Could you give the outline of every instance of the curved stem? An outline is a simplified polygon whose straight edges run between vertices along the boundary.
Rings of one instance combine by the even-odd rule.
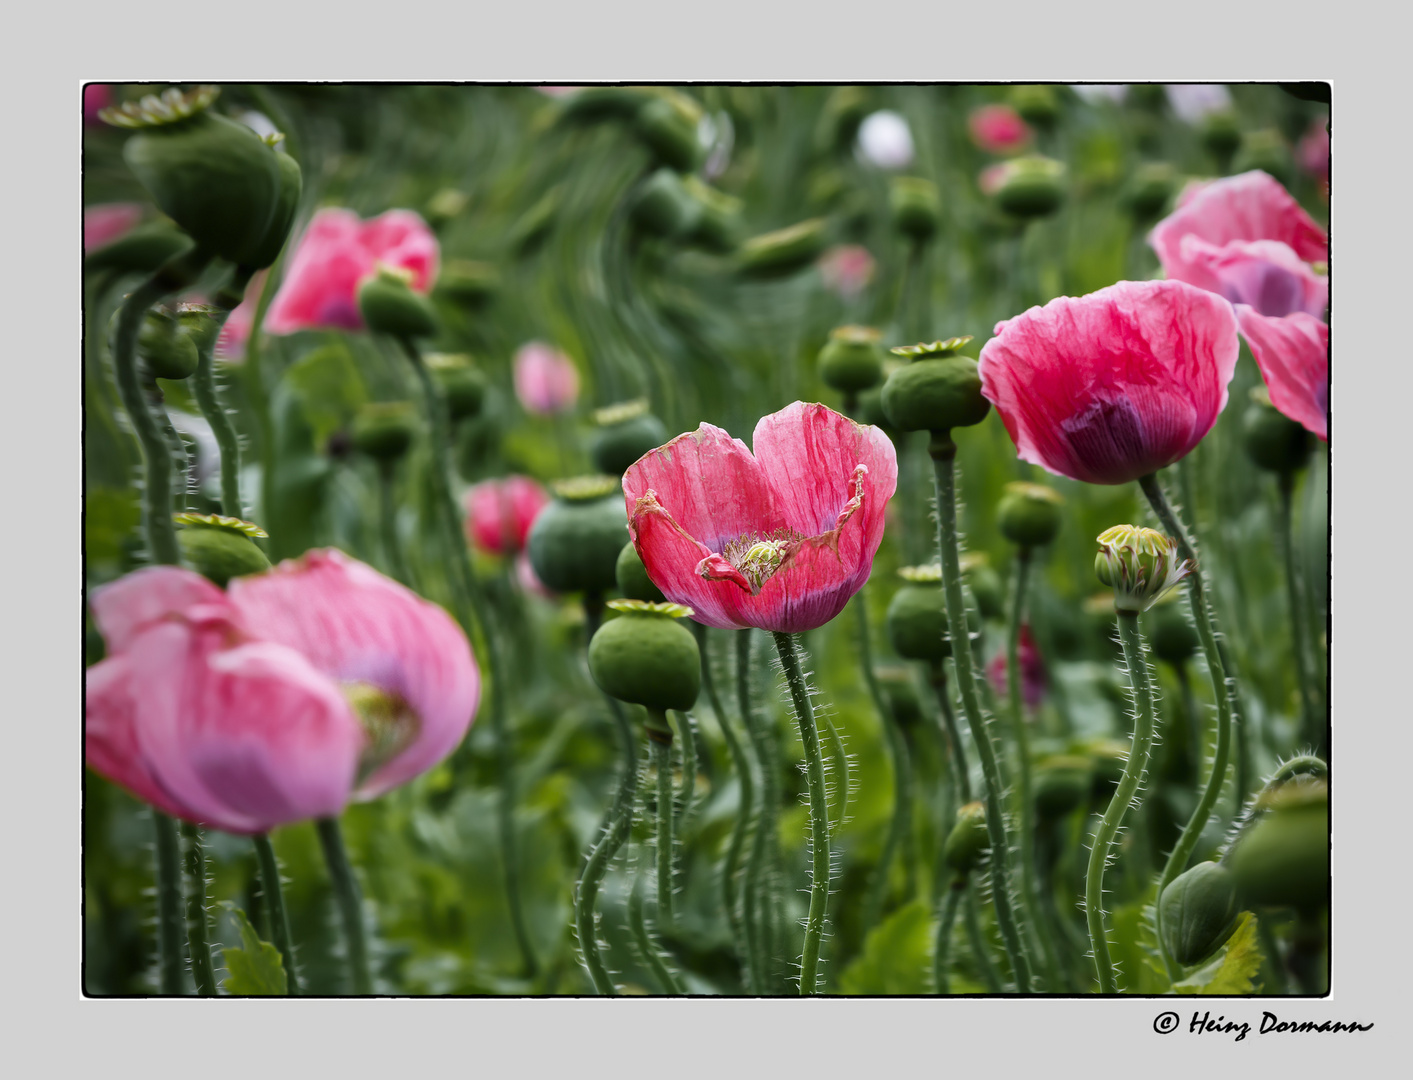
[[[1168,885],[1184,870],[1211,815],[1225,779],[1231,746],[1234,682],[1227,679],[1204,589],[1204,584],[1193,547],[1181,523],[1174,513],[1155,474],[1147,474],[1139,483],[1153,510],[1166,531],[1178,542],[1181,556],[1191,562],[1193,568],[1187,579],[1189,600],[1213,687],[1217,708],[1217,737],[1211,771],[1207,783],[1160,876],[1156,896],[1160,897]],[[1176,980],[1177,968],[1167,952],[1161,926],[1161,904],[1155,907],[1159,946],[1169,975]]]
[[[161,811],[153,809],[156,871],[157,929],[159,952],[159,988],[162,995],[179,995],[184,993],[182,938],[184,929],[183,924],[181,869],[178,827],[176,820]]]
[[[256,833],[251,837],[258,863],[262,888],[268,910],[273,943],[281,954],[287,981],[287,993],[291,996],[300,996],[301,989],[295,967],[291,932],[284,900],[278,862],[268,834]]]
[[[241,465],[239,439],[230,418],[221,402],[214,375],[214,345],[219,328],[198,352],[198,367],[192,378],[193,393],[203,416],[210,426],[219,450],[220,460],[221,513],[243,519],[245,511],[240,494],[239,478]],[[225,311],[217,320],[219,325],[223,325],[229,312]]]
[[[817,994],[819,953],[824,929],[831,872],[829,827],[824,768],[811,698],[799,662],[795,641],[791,634],[772,632],[790,692],[800,732],[805,760],[811,827],[809,840],[812,852],[811,885],[810,902],[801,957],[800,995]]]
[[[1118,630],[1129,674],[1135,709],[1133,741],[1124,772],[1099,825],[1092,844],[1086,880],[1086,917],[1102,994],[1117,994],[1118,990],[1104,925],[1103,898],[1103,876],[1117,832],[1130,805],[1134,803],[1147,766],[1153,743],[1155,722],[1150,679],[1136,612],[1120,611],[1117,617]]]
[[[628,923],[638,948],[648,966],[668,995],[683,996],[685,991],[675,974],[667,964],[646,923],[644,908],[643,886],[645,875],[640,867],[635,879],[628,901]]]
[[[354,995],[368,995],[374,993],[366,941],[361,891],[346,850],[339,821],[335,818],[324,818],[317,821],[316,828],[332,883],[340,915]]]
[[[186,897],[186,930],[193,977],[198,996],[217,996],[217,987],[210,949],[207,914],[207,870],[202,832],[199,827],[188,822],[181,822],[180,831],[186,845],[185,855]]]
[[[390,574],[403,585],[412,587],[411,579],[403,553],[396,522],[397,509],[394,486],[395,476],[394,462],[384,461],[378,463],[379,529],[386,564]]]
[[[1294,475],[1290,472],[1282,472],[1278,478],[1280,511],[1276,530],[1280,554],[1285,572],[1297,687],[1300,700],[1304,741],[1317,753],[1322,746],[1324,733],[1319,725],[1313,698],[1304,619],[1304,607],[1300,598],[1300,576],[1293,549],[1293,519],[1292,510]]]
[[[446,549],[453,565],[450,576],[457,617],[469,637],[475,640],[478,628],[489,678],[490,714],[500,788],[497,809],[498,836],[512,926],[527,974],[534,978],[539,968],[529,937],[523,913],[519,881],[520,869],[514,819],[516,795],[514,766],[506,712],[508,688],[497,637],[487,617],[474,576],[470,552],[451,488],[450,435],[447,408],[415,344],[408,338],[397,339],[408,358],[421,387],[430,424],[433,455],[433,479]]]
[[[957,877],[946,887],[935,937],[933,964],[935,993],[945,995],[950,993],[948,966],[951,936],[957,913],[966,891],[965,878]]]
[[[762,878],[769,836],[775,820],[768,752],[764,744],[759,722],[752,707],[750,692],[750,667],[751,629],[743,629],[736,632],[737,656],[737,685],[740,708],[750,741],[761,770],[760,805],[756,815],[743,889],[743,913],[752,960],[750,974],[753,992],[760,995],[766,992],[769,949],[767,927],[761,924],[761,907],[768,909],[765,918],[769,922],[769,901],[762,888]]]
[[[1002,803],[1003,789],[998,762],[978,699],[971,650],[965,647],[952,648],[960,698],[980,758],[986,785],[986,820],[991,843],[992,892],[998,924],[1019,992],[1032,993],[1031,962],[1012,906],[1010,875],[1011,842]],[[961,588],[956,522],[954,463],[956,448],[948,433],[934,432],[930,451],[933,459],[937,499],[939,543],[944,593],[950,640],[956,644],[969,641]]]
[[[673,828],[674,812],[674,799],[671,757],[672,734],[664,711],[649,708],[647,727],[650,760],[656,774],[656,817],[654,838],[656,858],[656,886],[658,921],[661,926],[670,927],[674,920]]]

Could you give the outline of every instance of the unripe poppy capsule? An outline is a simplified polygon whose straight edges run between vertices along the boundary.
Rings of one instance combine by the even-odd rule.
[[[1059,529],[1061,520],[1060,511],[1064,499],[1049,486],[1023,482],[1008,483],[997,510],[999,530],[1008,539],[1023,548],[1041,546],[1053,540]]]
[[[1064,198],[1064,181],[1065,169],[1062,163],[1042,156],[1030,156],[1016,159],[1006,164],[1001,182],[995,194],[997,204],[1007,213],[1020,218],[1031,218],[1049,215],[1058,209]]]
[[[1159,601],[1150,611],[1144,628],[1154,655],[1159,659],[1175,665],[1183,662],[1195,653],[1199,644],[1197,633],[1186,613],[1184,605],[1179,600],[1175,591]]]
[[[424,361],[438,385],[447,404],[450,421],[455,424],[461,420],[479,415],[482,409],[487,389],[486,376],[471,363],[470,357],[460,354],[429,353],[424,357]]]
[[[635,462],[645,454],[668,441],[666,428],[661,420],[650,412],[647,399],[636,399],[595,411],[593,418],[598,427],[591,441],[590,454],[596,468],[606,475],[621,476]]]
[[[1301,777],[1281,785],[1258,800],[1257,809],[1265,814],[1244,832],[1226,859],[1243,904],[1288,907],[1310,912],[1329,905],[1329,826],[1328,783],[1322,779],[1312,780]]]
[[[590,641],[588,657],[591,674],[604,692],[620,700],[658,710],[689,710],[695,703],[700,689],[701,661],[696,638],[676,620],[692,614],[692,609],[678,604],[645,602],[636,600],[612,600],[607,606],[621,615],[605,622]]]
[[[820,376],[826,385],[846,395],[857,394],[881,383],[883,375],[883,354],[880,345],[881,331],[870,327],[847,325],[831,330],[828,340],[819,353],[818,360]]]
[[[987,828],[985,807],[982,802],[972,802],[959,809],[956,823],[946,839],[944,846],[944,860],[947,866],[959,875],[969,873],[978,865],[990,848],[990,840]]]
[[[175,313],[163,306],[148,310],[139,328],[137,352],[148,372],[154,378],[173,380],[186,379],[196,371],[199,361],[196,344],[183,329]]]
[[[891,349],[893,353],[910,358],[911,362],[893,372],[883,386],[881,403],[893,426],[903,431],[947,431],[980,423],[992,407],[981,392],[981,382],[976,361],[959,353],[959,349],[973,339],[969,335],[945,340]]]
[[[1313,438],[1303,425],[1285,416],[1270,403],[1269,395],[1261,388],[1252,391],[1253,402],[1243,416],[1242,428],[1243,444],[1249,458],[1260,468],[1281,474],[1291,473],[1301,468],[1307,463],[1313,448]]]
[[[890,642],[900,657],[937,664],[952,655],[939,566],[904,567],[899,573],[908,582],[894,594],[887,611],[886,627]]]
[[[265,538],[268,534],[256,525],[237,518],[212,514],[181,513],[174,516],[174,521],[182,527],[177,534],[184,562],[223,589],[233,577],[262,572],[271,566],[266,554],[254,543],[254,538]]]
[[[1011,88],[1010,100],[1017,113],[1027,122],[1043,128],[1048,128],[1054,125],[1060,114],[1060,105],[1053,88],[1048,85],[1016,85]]]
[[[1241,144],[1241,133],[1239,124],[1235,115],[1228,111],[1220,111],[1209,114],[1202,123],[1201,138],[1203,144],[1224,167]]]
[[[139,226],[111,243],[84,256],[84,272],[89,273],[104,270],[112,270],[121,273],[151,273],[178,254],[193,247],[192,238],[166,221]]]
[[[825,243],[825,222],[817,217],[783,229],[751,237],[743,242],[739,250],[739,268],[742,275],[757,278],[771,278],[788,276],[812,264],[823,251]]]
[[[1164,942],[1170,955],[1180,964],[1193,965],[1205,960],[1227,941],[1235,927],[1240,910],[1237,900],[1236,886],[1230,871],[1219,862],[1201,863],[1175,878],[1162,893],[1159,906]]]
[[[1093,764],[1088,758],[1074,756],[1058,756],[1041,763],[1036,769],[1033,789],[1036,813],[1043,820],[1054,821],[1064,817],[1084,803],[1089,795],[1093,779]]]
[[[433,336],[437,331],[436,314],[427,298],[410,287],[410,274],[384,265],[379,265],[376,273],[361,284],[358,290],[358,304],[363,320],[370,330],[403,339]]]
[[[392,462],[402,457],[409,449],[418,427],[416,411],[409,402],[380,402],[364,405],[353,421],[352,440],[354,449],[380,462]]]
[[[1155,217],[1164,209],[1172,195],[1176,182],[1176,173],[1172,165],[1165,162],[1144,163],[1135,170],[1120,198],[1134,217],[1140,220],[1147,220]]]
[[[441,267],[433,291],[436,296],[466,308],[478,308],[494,296],[500,285],[500,275],[495,266],[487,263],[461,259],[448,259]]]
[[[627,518],[619,480],[609,476],[587,476],[551,484],[554,500],[537,515],[527,540],[528,555],[536,575],[547,588],[557,592],[606,593],[617,586],[616,567],[627,533]]]
[[[894,224],[900,233],[917,241],[924,241],[931,238],[937,230],[940,216],[940,201],[936,184],[924,178],[910,177],[895,177],[890,184],[890,206]]]

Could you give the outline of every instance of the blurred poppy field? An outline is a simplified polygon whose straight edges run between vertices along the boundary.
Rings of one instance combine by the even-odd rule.
[[[85,547],[84,993],[91,995],[630,995],[1326,994],[1329,981],[1329,97],[1327,84],[474,86],[470,85],[87,85],[83,116]]]

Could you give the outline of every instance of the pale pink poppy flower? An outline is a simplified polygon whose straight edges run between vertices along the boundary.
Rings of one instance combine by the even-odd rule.
[[[516,394],[523,407],[529,412],[541,415],[555,415],[571,409],[577,400],[580,383],[578,371],[571,359],[559,350],[543,342],[532,341],[523,345],[516,351],[513,367],[513,378]]]
[[[464,499],[467,535],[483,550],[500,555],[511,554],[521,551],[537,515],[550,500],[540,484],[527,476],[513,475],[508,477],[483,481],[470,488]]]
[[[818,627],[835,617],[867,580],[884,531],[886,505],[896,489],[897,465],[893,445],[878,427],[861,425],[819,404],[795,403],[758,421],[753,438],[754,452],[722,429],[706,424],[645,455],[628,470],[623,480],[630,535],[650,577],[671,601],[691,606],[699,623],[720,628],[755,627],[778,632],[798,632]]]
[[[1091,483],[1117,484],[1135,480],[1182,458],[1207,434],[1225,405],[1239,350],[1236,319],[1230,304],[1218,296],[1178,281],[1122,282],[1080,298],[1061,297],[996,325],[994,338],[983,347],[978,364],[983,394],[996,408],[1022,459],[1056,474]]]
[[[1010,154],[1019,152],[1029,144],[1031,137],[1031,130],[1016,110],[1006,104],[988,104],[973,110],[968,119],[968,129],[974,143],[986,152],[996,154]]]
[[[464,635],[445,612],[355,560],[331,550],[311,552],[261,575],[234,579],[228,593],[182,567],[159,566],[137,571],[95,592],[91,608],[110,655],[86,673],[85,751],[88,765],[173,816],[238,833],[264,832],[281,824],[339,813],[351,798],[371,798],[427,770],[455,747],[471,722],[479,695],[479,673]],[[351,701],[361,700],[378,714],[371,739]]]
[[[826,288],[845,300],[851,300],[860,295],[873,278],[876,270],[876,261],[867,249],[860,245],[837,245],[826,251],[820,258],[818,264],[822,280]]]
[[[83,247],[85,255],[104,247],[120,238],[138,224],[143,215],[143,207],[136,203],[121,202],[94,205],[83,208]]]
[[[1311,314],[1300,312],[1279,318],[1265,316],[1245,304],[1235,308],[1241,331],[1263,376],[1273,406],[1323,440],[1328,440],[1328,351],[1329,327]]]
[[[338,328],[356,330],[364,328],[357,301],[357,287],[373,274],[378,264],[412,272],[412,288],[424,293],[430,290],[439,268],[438,240],[421,217],[411,210],[391,210],[364,222],[353,211],[341,208],[326,208],[317,212],[293,251],[285,277],[267,313],[265,328],[273,334],[286,334],[305,329]]]

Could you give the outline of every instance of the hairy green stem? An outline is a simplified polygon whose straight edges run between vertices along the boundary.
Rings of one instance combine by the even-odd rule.
[[[966,892],[965,879],[958,876],[946,887],[935,936],[933,964],[935,993],[945,995],[951,993],[948,973],[951,936],[957,913]]]
[[[1101,994],[1117,994],[1118,990],[1104,924],[1103,897],[1103,877],[1113,843],[1124,817],[1137,795],[1146,770],[1154,739],[1155,719],[1150,678],[1136,612],[1120,611],[1116,619],[1133,695],[1135,724],[1132,744],[1122,777],[1102,818],[1092,844],[1086,879],[1086,915]]]
[[[672,733],[664,711],[649,708],[647,728],[650,761],[655,771],[656,785],[656,815],[654,839],[656,858],[656,884],[658,923],[663,927],[670,927],[674,920],[673,830],[674,812],[674,796],[671,757]]]
[[[334,891],[343,930],[346,952],[354,995],[368,995],[374,993],[364,926],[361,890],[347,853],[338,818],[322,818],[317,821],[316,828]]]
[[[678,713],[677,733],[682,753],[682,781],[679,797],[680,806],[676,810],[674,828],[678,836],[683,836],[694,810],[695,788],[696,777],[699,766],[696,734],[692,717],[686,713]]]
[[[676,975],[667,964],[646,923],[644,896],[644,884],[645,874],[640,866],[628,899],[628,918],[629,926],[642,957],[667,995],[684,996],[685,991]]]
[[[752,631],[748,628],[736,632],[737,656],[737,685],[740,709],[761,773],[759,808],[756,814],[743,888],[743,915],[752,956],[750,976],[753,994],[765,994],[767,989],[769,946],[769,900],[762,883],[770,833],[774,829],[776,807],[772,801],[774,789],[769,765],[770,759],[760,721],[752,708],[750,688],[750,656]],[[762,919],[762,908],[766,909]]]
[[[231,310],[222,304],[216,320],[217,326],[198,349],[198,367],[192,378],[192,390],[203,416],[210,426],[219,450],[220,462],[221,513],[243,519],[245,512],[240,493],[239,479],[241,464],[241,456],[238,435],[222,402],[216,385],[214,371],[214,352],[216,340]]]
[[[1005,992],[1005,987],[993,960],[980,918],[981,903],[975,880],[969,875],[967,881],[966,910],[965,914],[966,928],[973,956],[984,984],[991,993],[997,994]]]
[[[162,995],[179,995],[185,993],[182,941],[184,934],[183,920],[182,877],[178,825],[175,819],[153,808],[156,871],[157,931],[159,951],[159,988]]]
[[[997,758],[978,698],[971,650],[963,646],[952,649],[960,698],[982,766],[986,787],[986,820],[991,843],[991,867],[993,900],[998,924],[1019,993],[1032,993],[1032,966],[1016,915],[1012,908],[1010,862],[1011,841],[1002,803],[1004,790]],[[940,557],[950,641],[963,644],[969,640],[961,587],[956,519],[954,464],[956,448],[948,433],[934,431],[930,451],[934,464]]]
[[[278,863],[270,838],[267,833],[256,833],[251,836],[258,863],[263,895],[268,909],[273,943],[281,955],[287,981],[287,993],[291,996],[300,996],[301,989],[295,966],[292,938],[283,892]]]
[[[186,908],[185,912],[187,939],[193,978],[198,996],[216,996],[217,988],[210,948],[207,912],[207,866],[204,851],[204,841],[200,827],[188,822],[181,822],[180,830],[185,846]]]
[[[831,873],[829,824],[824,767],[810,693],[801,669],[794,636],[786,633],[772,632],[795,710],[804,752],[811,827],[809,841],[812,852],[811,888],[801,960],[799,993],[805,995],[817,993],[819,954],[824,930]]]

